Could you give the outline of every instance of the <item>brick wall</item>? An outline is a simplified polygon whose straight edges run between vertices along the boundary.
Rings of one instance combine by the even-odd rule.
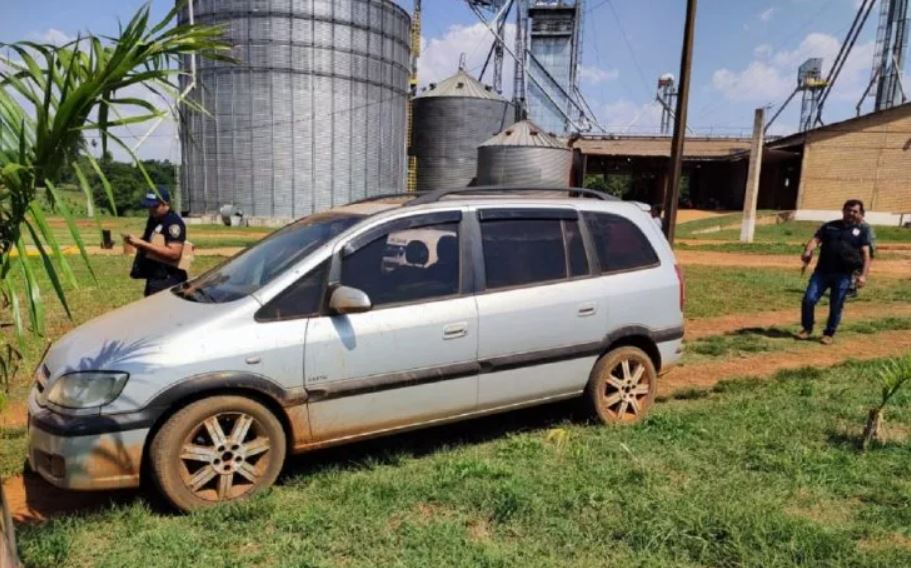
[[[887,212],[911,212],[911,104],[889,111],[821,129],[809,134],[805,145],[799,209],[820,210],[839,210],[846,199],[857,198],[863,200],[868,210]]]

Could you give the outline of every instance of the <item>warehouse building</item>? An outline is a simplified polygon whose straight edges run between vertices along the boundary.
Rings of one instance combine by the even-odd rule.
[[[792,155],[800,160],[800,175],[793,207],[797,219],[810,220],[828,219],[841,208],[845,200],[855,198],[863,200],[868,212],[868,219],[878,224],[898,224],[902,214],[906,220],[911,218],[911,120],[911,103],[908,103],[771,141],[766,146],[766,154]],[[772,189],[763,184],[759,193]],[[765,180],[765,165],[762,172]]]
[[[892,225],[911,220],[911,102],[894,107],[785,137],[769,140],[764,147],[758,204],[759,209],[792,210],[797,220],[825,220],[837,215],[846,199],[855,198],[864,200],[870,222]],[[750,140],[743,138],[703,138],[689,137],[684,147],[684,174],[687,179],[687,204],[696,208],[742,210],[749,159]],[[585,175],[628,175],[633,179],[632,192],[626,197],[652,203],[660,203],[666,183],[670,148],[670,137],[616,136],[587,136],[575,141],[574,146],[582,155]]]

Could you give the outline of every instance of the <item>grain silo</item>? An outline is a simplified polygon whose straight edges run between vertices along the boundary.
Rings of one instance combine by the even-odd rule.
[[[477,185],[494,185],[565,186],[569,185],[572,162],[572,152],[570,148],[553,135],[543,132],[529,120],[524,120],[510,126],[478,147]]]
[[[195,22],[223,25],[237,65],[200,59],[192,96],[210,115],[185,110],[182,117],[183,187],[187,189],[183,208],[194,214],[215,214],[223,204],[232,204],[247,217],[286,218],[299,217],[369,195],[404,190],[405,162],[405,121],[410,51],[409,44],[410,16],[392,0],[194,0]]]
[[[429,191],[442,188],[466,187],[473,181],[477,171],[477,147],[495,133],[512,124],[515,115],[513,106],[489,87],[485,86],[464,71],[460,69],[455,75],[437,84],[433,84],[413,100],[413,150],[417,165],[417,191]]]

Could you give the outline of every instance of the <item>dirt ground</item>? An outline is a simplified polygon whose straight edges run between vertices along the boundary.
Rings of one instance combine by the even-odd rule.
[[[689,250],[679,250],[674,253],[679,263],[685,266],[690,265],[723,266],[729,267],[790,268],[797,270],[801,268],[800,260],[797,255],[761,255]],[[878,260],[873,262],[871,269],[871,276],[896,277],[911,278],[911,260]],[[807,271],[813,270],[811,265]]]
[[[734,212],[736,211],[713,211],[690,209],[679,209],[677,213],[677,224],[703,219],[723,216]]]
[[[55,488],[33,473],[29,473],[9,478],[3,482],[3,488],[13,521],[17,523],[39,523],[63,514],[77,512],[87,512],[104,508],[113,503],[126,502],[139,496],[139,490],[129,490],[90,492],[67,491]]]
[[[857,360],[864,360],[901,355],[907,353],[911,344],[911,331],[904,330],[879,333],[873,336],[852,339],[849,343],[839,343],[837,339],[835,345],[827,346],[816,343],[807,348],[791,351],[779,351],[772,354],[764,353],[753,356],[685,365],[680,366],[672,370],[659,381],[659,395],[670,395],[677,391],[695,388],[709,388],[723,379],[734,377],[766,377],[783,370],[810,366],[820,368],[831,366],[850,359]]]

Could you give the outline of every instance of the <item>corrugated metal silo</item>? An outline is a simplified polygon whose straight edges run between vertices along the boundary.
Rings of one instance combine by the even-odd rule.
[[[572,150],[553,135],[542,131],[530,121],[525,120],[514,124],[479,146],[478,155],[477,185],[494,185],[565,186],[569,184],[572,161]]]
[[[184,208],[195,214],[214,213],[224,204],[233,204],[249,217],[289,218],[302,216],[369,195],[404,190],[405,162],[405,121],[410,49],[409,44],[410,16],[392,0],[194,0],[195,22],[224,25],[238,65],[200,60],[193,98],[204,106],[211,116],[185,110],[182,118],[183,186],[187,191]]]
[[[477,147],[493,134],[513,123],[515,113],[512,105],[496,93],[460,69],[455,75],[433,86],[415,98],[413,102],[413,151],[417,161],[417,191],[428,191],[443,188],[466,187],[473,181],[477,171]]]

